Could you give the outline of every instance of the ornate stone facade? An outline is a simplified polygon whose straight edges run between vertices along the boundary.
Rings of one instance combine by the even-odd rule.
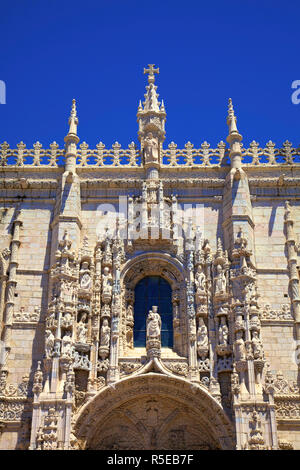
[[[117,141],[110,150],[101,142],[92,150],[85,141],[79,145],[77,109],[73,100],[64,150],[54,142],[47,150],[38,142],[29,150],[22,141],[14,150],[4,141],[0,153],[1,232],[0,259],[0,305],[1,327],[0,376],[0,448],[49,450],[70,449],[192,449],[300,449],[300,399],[298,374],[300,334],[299,255],[300,218],[299,214],[300,150],[287,141],[279,149],[270,140],[263,149],[254,141],[244,149],[232,103],[229,99],[227,145],[222,141],[213,149],[206,141],[197,149],[189,141],[182,150],[173,142],[164,148],[166,113],[164,103],[158,101],[154,76],[160,71],[149,64],[145,100],[139,103],[137,116],[139,147],[132,143],[124,150]],[[172,347],[164,345],[164,312],[153,304],[144,319],[145,345],[136,347],[136,285],[148,275],[163,278],[171,287]]]

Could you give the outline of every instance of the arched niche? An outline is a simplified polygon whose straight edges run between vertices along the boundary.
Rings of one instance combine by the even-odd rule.
[[[186,320],[186,298],[185,273],[183,265],[176,259],[169,255],[156,252],[151,252],[138,255],[127,262],[124,267],[121,274],[121,281],[123,296],[123,303],[121,323],[122,327],[120,341],[120,356],[134,356],[134,318],[135,288],[142,279],[153,277],[160,278],[166,281],[171,288],[172,302],[172,319],[173,335],[172,348],[174,352],[181,356],[187,356],[186,343],[186,333],[187,329]]]

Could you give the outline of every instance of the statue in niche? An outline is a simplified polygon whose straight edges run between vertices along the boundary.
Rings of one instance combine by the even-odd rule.
[[[200,294],[205,293],[205,284],[206,278],[202,268],[200,264],[197,268],[197,270],[195,278],[196,293],[199,295]]]
[[[151,339],[158,338],[160,337],[161,329],[161,320],[160,316],[157,311],[158,307],[157,306],[153,306],[151,311],[150,309],[147,319],[147,339]]]
[[[237,361],[242,361],[246,360],[246,351],[245,344],[243,338],[243,332],[244,331],[240,330],[236,332],[235,351],[235,357]]]
[[[80,287],[81,289],[85,289],[87,290],[91,288],[91,277],[89,273],[90,272],[87,272],[89,266],[87,262],[83,262],[82,265],[81,272]]]
[[[62,320],[62,324],[64,327],[68,327],[72,325],[72,317],[71,313],[67,312],[66,312],[63,317]]]
[[[66,330],[65,334],[62,339],[62,355],[67,356],[71,356],[72,354],[72,334],[70,330]]]
[[[151,132],[149,132],[144,140],[144,153],[145,163],[154,162],[158,162],[158,142]]]
[[[49,358],[52,356],[53,349],[54,345],[54,341],[55,339],[53,334],[51,330],[47,329],[45,333],[46,333],[45,345],[46,357]]]
[[[263,359],[263,347],[261,341],[259,337],[259,332],[256,330],[255,329],[252,333],[252,343],[253,355],[254,359]]]
[[[219,340],[219,344],[223,346],[227,346],[228,344],[228,328],[226,322],[226,317],[222,316],[221,316],[219,328],[218,333]]]
[[[215,283],[215,294],[224,294],[226,291],[226,277],[221,265],[217,265],[216,269],[217,273]]]
[[[129,322],[133,322],[134,318],[133,313],[133,307],[130,303],[127,308],[127,321]]]
[[[197,333],[197,345],[198,353],[203,356],[203,351],[208,350],[208,339],[207,328],[202,317],[199,318],[199,323]]]
[[[101,347],[105,347],[109,348],[110,338],[110,329],[109,324],[107,319],[104,319],[102,325],[100,335],[100,343]]]
[[[84,313],[81,318],[80,322],[78,323],[77,330],[77,341],[81,343],[85,343],[87,338],[87,326],[85,322],[86,320],[87,315]]]
[[[102,280],[102,291],[103,295],[107,296],[111,296],[112,292],[112,275],[111,275],[109,267],[105,267],[103,271]]]

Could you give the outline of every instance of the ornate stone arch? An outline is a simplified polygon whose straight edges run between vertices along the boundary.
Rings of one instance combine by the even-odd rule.
[[[82,448],[91,449],[118,449],[122,450],[147,449],[163,450],[234,449],[235,445],[234,431],[232,424],[220,405],[201,385],[192,384],[184,379],[171,377],[153,373],[149,374],[123,379],[111,386],[105,387],[88,403],[81,410],[79,414],[75,419],[75,435]]]
[[[159,276],[167,280],[172,289],[173,318],[174,340],[174,345],[173,349],[181,356],[187,356],[185,336],[186,334],[186,318],[185,313],[186,309],[185,274],[185,270],[183,264],[178,260],[167,253],[155,252],[146,252],[136,256],[128,261],[124,266],[121,273],[121,284],[123,293],[122,328],[123,333],[120,344],[120,351],[121,355],[125,353],[128,346],[128,338],[133,337],[129,328],[133,329],[133,320],[130,324],[130,315],[129,310],[133,311],[134,297],[134,290],[137,283],[146,276]]]

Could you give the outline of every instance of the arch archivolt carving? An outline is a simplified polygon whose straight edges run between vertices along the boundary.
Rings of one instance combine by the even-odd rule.
[[[180,261],[170,255],[165,253],[155,252],[148,253],[147,252],[136,256],[128,261],[124,266],[121,273],[122,301],[122,315],[121,320],[122,328],[120,338],[120,356],[127,356],[129,350],[133,350],[133,331],[134,323],[133,319],[134,299],[134,289],[138,282],[145,277],[150,276],[159,276],[165,279],[170,285],[172,289],[173,319],[174,351],[181,356],[187,356],[186,343],[185,339],[186,333],[186,294],[185,271],[184,267]]]
[[[122,450],[141,449],[195,449],[234,449],[234,433],[231,423],[221,407],[202,386],[189,383],[184,379],[169,377],[153,373],[119,380],[113,387],[104,387],[97,396],[83,407],[76,420],[75,433],[78,440],[85,443],[85,448],[92,449],[118,449]]]

